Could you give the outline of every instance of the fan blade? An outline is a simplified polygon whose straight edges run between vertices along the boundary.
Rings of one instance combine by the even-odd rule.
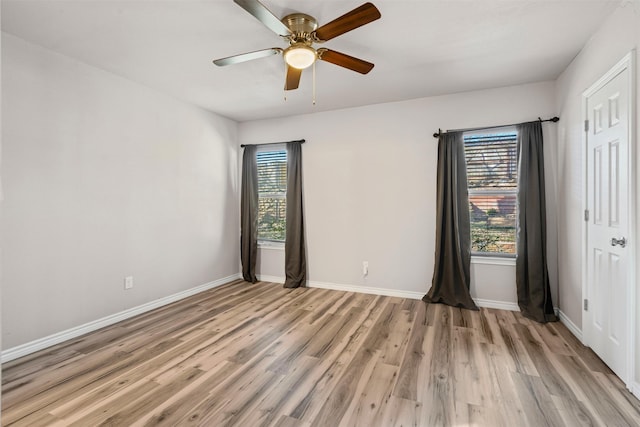
[[[287,65],[287,69],[285,85],[285,90],[293,90],[299,88],[299,83],[301,76],[302,70]]]
[[[375,64],[332,50],[322,48],[324,49],[318,49],[318,53],[319,59],[357,72],[362,74],[366,74],[372,70]]]
[[[277,34],[283,36],[287,36],[291,34],[291,32],[287,26],[283,23],[265,6],[257,0],[234,0],[234,2],[260,21],[265,26]]]
[[[224,66],[248,61],[261,58],[266,57],[280,53],[283,50],[279,48],[271,48],[258,51],[250,52],[227,57],[214,60],[213,63],[218,66]]]
[[[378,19],[382,16],[379,11],[372,3],[365,3],[359,7],[322,26],[315,31],[316,38],[322,41],[326,41],[362,26]]]

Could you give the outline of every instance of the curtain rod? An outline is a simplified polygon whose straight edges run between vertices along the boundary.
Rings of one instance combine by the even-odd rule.
[[[512,124],[502,125],[497,126],[479,127],[474,128],[458,129],[449,130],[446,132],[453,132],[451,131],[460,132],[473,131],[477,130],[492,129],[518,125],[519,123]],[[542,120],[539,116],[538,121],[541,122],[552,122],[556,123],[561,119],[556,116],[549,119]],[[438,138],[442,134],[442,130],[440,128],[439,131],[433,134],[433,137]]]
[[[277,144],[282,144],[298,142],[302,144],[303,143],[305,143],[305,139],[302,139],[298,140],[289,141],[281,142],[276,142],[257,144],[241,144],[241,147],[252,146],[272,145]]]

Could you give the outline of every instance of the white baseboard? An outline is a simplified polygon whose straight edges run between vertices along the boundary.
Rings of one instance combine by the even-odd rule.
[[[314,288],[328,289],[351,292],[370,294],[388,296],[412,299],[421,299],[424,295],[424,293],[420,292],[400,290],[354,285],[347,285],[313,281],[309,281],[308,286]]]
[[[258,280],[263,282],[278,283],[284,284],[286,278],[282,277],[275,276],[261,275],[256,275]]]
[[[635,382],[635,380],[632,384],[631,392],[636,398],[640,399],[640,382]]]
[[[498,309],[512,311],[520,311],[518,304],[514,302],[503,301],[489,300],[476,298],[472,298],[478,307],[487,308]]]
[[[308,281],[307,286],[311,288],[317,288],[351,292],[379,295],[421,300],[426,292],[420,292],[401,290],[355,285],[339,284],[315,281]],[[478,307],[491,308],[513,311],[520,311],[519,307],[516,303],[473,298]],[[259,275],[258,278],[261,281],[279,283],[284,283],[285,277]]]
[[[419,292],[396,290],[383,288],[369,287],[357,285],[350,285],[313,281],[307,281],[306,286],[312,288],[317,288],[359,293],[389,296],[413,299],[421,299],[424,294]],[[281,283],[285,283],[285,278],[276,276],[258,275],[258,280],[266,282]]]
[[[581,329],[576,326],[571,320],[568,316],[566,316],[560,309],[558,312],[558,316],[560,320],[579,341],[583,344],[584,344],[583,337]]]
[[[309,287],[335,290],[388,296],[421,300],[426,292],[419,292],[372,287],[368,287],[356,285],[349,285],[310,281],[308,284]],[[520,307],[516,303],[473,298],[474,301],[478,307],[491,308],[513,311],[520,311]]]
[[[75,327],[2,351],[0,358],[1,362],[4,363],[49,347],[116,323],[146,312],[180,300],[196,294],[222,285],[242,277],[240,274],[234,274],[181,292],[158,299]]]

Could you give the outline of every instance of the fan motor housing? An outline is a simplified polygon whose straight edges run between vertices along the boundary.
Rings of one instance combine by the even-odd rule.
[[[309,37],[312,32],[316,30],[318,26],[317,21],[315,18],[309,15],[301,13],[293,13],[295,14],[290,14],[282,18],[281,21],[284,24],[290,29],[296,39],[301,37],[305,39]]]

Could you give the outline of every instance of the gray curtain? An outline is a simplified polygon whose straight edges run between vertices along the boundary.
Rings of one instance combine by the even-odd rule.
[[[303,207],[302,172],[301,142],[292,142],[287,144],[287,182],[286,205],[286,228],[285,251],[285,273],[286,277],[284,285],[285,288],[296,288],[301,286],[305,286],[306,276],[306,264]]]
[[[437,187],[437,211],[436,246],[434,272],[431,289],[423,298],[424,302],[441,303],[456,307],[478,310],[469,293],[470,281],[470,262],[471,254],[469,209],[466,168],[463,137],[461,132],[450,132],[440,134],[438,148]]]
[[[257,171],[256,150],[256,146],[245,146],[244,150],[242,168],[241,199],[241,254],[242,272],[244,280],[253,283],[257,282],[255,271],[257,252],[258,212],[258,182]]]
[[[518,174],[518,220],[516,274],[517,293],[519,306],[524,316],[539,322],[557,321],[553,308],[548,274],[546,252],[546,216],[543,141],[541,121],[521,124],[517,126],[518,134],[518,155],[519,161]]]

